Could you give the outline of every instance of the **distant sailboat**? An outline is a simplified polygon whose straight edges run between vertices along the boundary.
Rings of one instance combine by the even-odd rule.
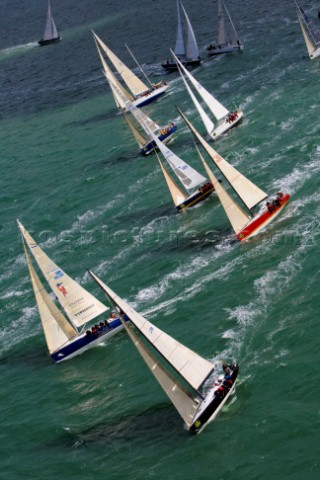
[[[222,0],[218,0],[218,34],[217,38],[215,42],[210,44],[207,48],[209,55],[217,55],[232,52],[243,49],[243,46],[240,41],[232,20],[226,6]],[[227,31],[225,21],[225,14],[226,12],[230,27]]]
[[[179,212],[196,205],[206,199],[214,190],[212,183],[207,181],[207,179],[174,153],[166,146],[151,132],[150,133],[158,148],[170,166],[173,172],[188,193],[187,194],[179,188],[158,156],[157,157],[175,206]]]
[[[92,329],[84,332],[78,330],[83,326],[105,312],[109,309],[71,278],[46,255],[19,221],[18,225],[21,231],[24,249],[30,276],[48,349],[50,355],[55,363],[70,359],[90,348],[110,338],[123,329],[120,319],[115,317],[95,325]],[[27,249],[27,245],[43,275],[64,311],[65,315],[61,312],[44,287],[33,267]]]
[[[156,84],[151,84],[148,86],[140,79],[113,53],[97,35],[93,32],[94,37],[104,71],[109,73],[110,69],[105,61],[100,49],[104,52],[109,61],[111,62],[118,73],[129,90],[128,91],[117,81],[121,86],[122,91],[131,102],[137,107],[141,107],[150,103],[156,100],[165,93],[169,86],[167,82],[162,81]],[[136,62],[137,62],[130,49],[129,52]],[[143,71],[140,65],[138,64],[139,68]],[[146,77],[145,73],[143,72],[144,76]]]
[[[46,22],[43,38],[40,40],[38,42],[40,46],[44,46],[52,43],[56,43],[60,41],[61,39],[57,31],[57,29],[51,13],[51,8],[50,1],[48,1],[48,6]]]
[[[214,140],[216,140],[237,124],[243,116],[243,112],[239,109],[232,112],[228,110],[211,94],[207,91],[181,63],[172,51],[171,51],[178,66],[179,72],[184,82],[186,88],[204,124],[208,134]],[[217,122],[216,126],[214,124],[195,96],[186,79],[185,76],[187,77],[192,85],[207,107],[214,116]]]
[[[262,212],[255,214],[252,213],[252,209],[258,205],[268,197],[268,194],[262,190],[233,167],[214,150],[197,131],[183,113],[179,110],[180,114],[191,131],[203,147],[227,182],[229,183],[235,193],[247,208],[247,212],[231,197],[216,178],[202,155],[201,158],[202,162],[228,218],[240,242],[256,235],[272,221],[282,210],[290,199],[290,195],[279,192],[276,198],[273,202],[267,202],[266,207]]]
[[[166,127],[161,127],[149,117],[140,109],[137,108],[126,96],[118,84],[108,72],[104,70],[104,73],[108,81],[116,103],[119,109],[123,111],[125,120],[133,134],[143,155],[147,155],[153,152],[156,145],[154,141],[150,137],[150,131],[156,134],[161,141],[166,142],[172,140],[174,132],[177,130],[177,126],[172,122]],[[130,114],[131,114],[144,133],[140,131],[131,119]]]
[[[93,278],[106,294],[116,310],[118,310],[120,319],[126,318],[130,320],[140,334],[139,337],[128,324],[123,321],[123,325],[138,351],[156,379],[167,395],[184,421],[186,428],[193,433],[200,433],[217,415],[234,390],[238,373],[238,366],[234,364],[229,366],[228,374],[218,376],[214,374],[214,365],[167,334],[151,323],[131,307],[97,277],[93,273],[89,272]],[[215,379],[211,378],[215,375]]]
[[[176,41],[174,52],[175,54],[183,64],[186,67],[190,68],[198,66],[203,62],[199,56],[199,51],[197,43],[193,29],[191,23],[182,3],[181,0],[177,0],[177,7],[178,21]],[[177,66],[175,62],[171,60],[168,60],[160,65],[165,69],[169,71],[173,71],[177,70]],[[181,9],[183,14],[184,20],[185,25],[186,23],[186,40],[184,37],[183,26],[183,22],[181,14]]]
[[[312,22],[304,11],[302,7],[296,2],[298,18],[302,31],[310,59],[312,60],[320,56],[320,31],[318,27]]]

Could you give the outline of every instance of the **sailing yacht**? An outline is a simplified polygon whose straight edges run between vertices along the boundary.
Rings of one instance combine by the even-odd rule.
[[[199,55],[199,51],[197,43],[193,29],[191,23],[183,5],[181,0],[177,0],[177,7],[178,21],[176,41],[174,51],[177,57],[178,57],[185,67],[190,68],[198,66],[202,63],[202,61]],[[167,60],[160,65],[167,71],[173,71],[177,70],[177,66],[175,62],[171,60]],[[183,20],[181,14],[181,10],[182,10],[185,26],[186,24],[186,38],[184,37],[183,24]]]
[[[173,135],[177,129],[177,126],[171,121],[167,127],[161,127],[149,117],[140,109],[137,108],[126,96],[117,82],[114,82],[112,75],[110,76],[109,71],[103,71],[108,81],[116,103],[119,109],[123,111],[125,120],[138,144],[140,151],[143,155],[147,155],[153,152],[156,147],[154,140],[150,136],[150,132],[156,133],[159,140],[166,143],[173,139]],[[135,125],[137,124],[140,128],[140,129]],[[136,124],[134,123],[133,119],[135,120]],[[142,128],[143,133],[140,132]]]
[[[212,172],[204,158],[199,152],[201,160],[213,186],[235,232],[239,241],[246,240],[256,235],[278,216],[290,199],[290,195],[279,192],[274,200],[267,202],[265,207],[258,214],[253,214],[252,209],[268,198],[268,194],[262,190],[233,167],[212,148],[193,126],[183,113],[178,109],[180,114],[192,133],[202,146],[218,169],[224,178],[230,185],[235,193],[246,207],[248,212],[243,209],[227,192]]]
[[[192,207],[205,200],[214,190],[212,183],[207,180],[203,175],[198,172],[173,152],[150,131],[150,134],[158,148],[159,149],[184,189],[180,189],[157,154],[157,156],[162,172],[164,176],[171,195],[176,209],[181,212],[188,208]],[[186,190],[188,194],[185,193]]]
[[[240,121],[243,116],[243,112],[239,109],[232,111],[227,110],[222,104],[199,83],[195,78],[182,64],[172,51],[171,51],[178,67],[179,72],[182,78],[186,88],[196,108],[211,139],[216,140],[240,122]],[[185,77],[189,80],[197,93],[210,111],[214,116],[217,122],[216,126],[203,108],[194,94]]]
[[[129,90],[126,90],[121,84],[121,89],[129,100],[137,107],[142,107],[156,100],[165,93],[169,86],[167,82],[162,81],[157,83],[158,84],[151,83],[139,64],[138,65],[144,76],[148,80],[149,86],[145,84],[142,80],[135,75],[133,71],[128,68],[106,45],[93,31],[95,41],[103,67],[105,73],[110,71],[110,69],[105,61],[101,51],[101,49],[112,64]],[[137,63],[138,63],[130,50],[128,51]]]
[[[83,331],[87,323],[106,312],[109,308],[103,304],[71,278],[44,253],[21,223],[17,221],[21,232],[24,250],[31,280],[46,341],[49,353],[53,361],[57,363],[70,359],[99,344],[109,339],[123,329],[120,319],[113,312],[107,320],[101,321],[85,332]],[[32,254],[45,279],[48,283],[54,295],[59,302],[64,312],[64,315],[45,288],[32,265],[28,249]]]
[[[184,421],[186,429],[193,433],[198,434],[215,418],[234,390],[238,374],[238,364],[228,365],[228,373],[217,376],[214,364],[202,357],[179,342],[154,325],[131,307],[96,276],[92,272],[88,272],[109,298],[110,302],[117,311],[125,329],[138,351],[156,379],[167,395]],[[140,335],[138,335],[124,320],[129,319]]]
[[[40,46],[44,46],[52,43],[56,43],[60,41],[61,41],[61,39],[57,31],[57,29],[53,18],[51,12],[51,8],[50,1],[48,1],[48,5],[46,23],[43,38],[37,42]]]
[[[243,46],[240,41],[232,20],[228,10],[226,6],[222,0],[218,0],[218,33],[216,41],[210,44],[207,48],[209,55],[216,55],[242,50]],[[229,27],[230,28],[226,29],[225,16],[225,12],[229,21]]]
[[[312,22],[304,11],[302,7],[296,2],[298,18],[302,31],[310,59],[312,60],[320,56],[320,31],[316,25]]]

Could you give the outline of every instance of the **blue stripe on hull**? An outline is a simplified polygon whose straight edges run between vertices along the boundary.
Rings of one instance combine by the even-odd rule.
[[[155,142],[153,141],[151,141],[141,149],[141,151],[144,155],[148,155],[153,149],[155,147],[157,151],[158,149]],[[157,137],[162,141],[163,141],[169,137],[177,130],[177,126],[175,125],[171,127],[170,126],[168,134],[163,135],[161,134]]]
[[[145,101],[141,103],[138,104],[137,107],[140,108],[146,105],[151,103],[156,100],[162,95],[166,93],[166,91],[165,91],[158,93],[158,94],[151,97],[146,97]]]
[[[78,338],[73,341],[51,355],[51,357],[56,364],[71,357],[81,353],[80,350],[84,349],[85,350],[94,346],[94,343],[99,339],[99,343],[110,336],[110,333],[122,326],[120,319],[118,318],[110,322],[108,329],[107,329],[98,336],[83,334]],[[128,319],[124,314],[123,318],[127,321]]]
[[[212,189],[209,189],[205,192],[200,192],[200,191],[188,198],[181,204],[177,205],[176,208],[179,211],[186,209],[184,208],[189,208],[193,206],[194,206],[207,198],[214,190],[213,186]]]

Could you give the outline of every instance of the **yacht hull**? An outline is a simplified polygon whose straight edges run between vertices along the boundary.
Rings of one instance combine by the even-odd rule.
[[[230,53],[243,50],[243,46],[241,45],[219,45],[215,46],[210,44],[207,48],[208,54],[210,56],[218,55],[228,53]]]
[[[185,68],[189,69],[194,68],[201,65],[204,62],[199,58],[200,59],[190,60],[184,60],[179,58],[180,62],[182,63]],[[168,59],[168,61],[161,64],[162,68],[170,72],[177,71],[178,69],[177,64],[173,61],[169,61]]]
[[[45,46],[51,44],[57,43],[61,41],[61,37],[59,35],[58,37],[53,39],[47,40],[42,39],[38,41],[38,44],[41,46]]]
[[[254,217],[252,221],[236,235],[239,241],[243,241],[258,234],[263,229],[277,217],[281,212],[289,200],[291,195],[285,194],[282,199],[280,205],[278,206],[271,212],[267,209],[258,216]]]
[[[231,122],[229,122],[226,120],[221,124],[217,126],[217,127],[210,135],[211,138],[215,141],[234,127],[240,122],[243,116],[243,112],[239,109],[237,112],[237,118]]]
[[[172,127],[168,127],[165,132],[161,133],[158,137],[163,143],[167,143],[172,139],[173,135],[177,129],[177,125],[173,125]],[[158,150],[158,149],[155,142],[154,141],[150,141],[141,149],[141,153],[146,156],[155,151],[154,150],[154,149]]]
[[[161,86],[152,90],[150,90],[146,93],[142,95],[131,103],[138,108],[140,108],[157,100],[160,96],[164,95],[169,86],[168,84],[165,84]]]
[[[97,336],[91,335],[89,336],[85,333],[82,334],[74,340],[72,340],[66,345],[50,355],[52,359],[55,363],[59,363],[66,360],[70,359],[81,354],[87,350],[111,338],[123,329],[123,326],[119,318],[117,318],[110,322],[108,330],[107,329]],[[123,317],[127,320],[126,316]]]
[[[176,209],[180,212],[181,212],[186,209],[192,207],[205,200],[214,190],[214,188],[212,184],[211,187],[204,191],[200,191],[202,190],[200,189],[196,192],[188,197],[184,202],[176,206]]]

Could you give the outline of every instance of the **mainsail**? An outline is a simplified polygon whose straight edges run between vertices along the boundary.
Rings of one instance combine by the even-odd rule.
[[[187,190],[191,190],[208,180],[205,177],[199,173],[175,154],[162,142],[150,131],[150,135],[157,145],[159,149],[170,166],[175,174],[179,179],[183,185]]]
[[[199,56],[199,51],[197,43],[193,29],[191,23],[183,5],[181,1],[181,4],[182,10],[184,14],[187,27],[187,32],[186,53],[186,57],[190,59],[197,59]]]
[[[138,96],[149,91],[149,88],[117,57],[105,44],[95,33],[95,38],[96,38],[103,50],[118,72],[134,96]]]
[[[33,267],[28,253],[26,249],[25,241],[23,241],[23,245],[26,257],[28,267],[36,300],[48,348],[50,354],[54,352],[71,339],[77,336],[77,331],[71,326],[57,307],[45,289],[35,271]]]
[[[51,40],[59,37],[56,26],[51,13],[51,9],[50,0],[48,3],[48,8],[47,12],[46,23],[43,38],[43,40]]]
[[[217,99],[204,88],[194,77],[182,64],[172,51],[173,57],[174,55],[175,60],[180,68],[180,73],[183,79],[185,79],[181,72],[181,70],[183,71],[205,103],[218,121],[225,117],[229,112]]]
[[[216,152],[192,125],[182,112],[179,110],[180,114],[191,131],[200,142],[220,171],[228,181],[234,190],[246,206],[250,210],[266,198],[267,198],[268,194],[262,190],[249,180],[236,169],[232,166]]]
[[[35,259],[50,287],[62,306],[64,311],[73,325],[79,327],[105,312],[108,308],[88,292],[69,276],[49,258],[37,244],[20,222],[18,220],[18,225],[24,239]]]
[[[140,314],[131,307],[106,285],[91,272],[90,273],[92,276],[111,300],[114,303],[120,308],[123,313],[127,315],[130,320],[145,338],[163,357],[173,368],[193,389],[198,390],[208,377],[214,370],[213,364],[200,356],[193,351],[186,347],[164,332],[147,320]]]
[[[221,0],[218,0],[218,32],[217,43],[220,44],[225,44],[226,42],[226,37],[225,24],[223,10],[222,4]]]

